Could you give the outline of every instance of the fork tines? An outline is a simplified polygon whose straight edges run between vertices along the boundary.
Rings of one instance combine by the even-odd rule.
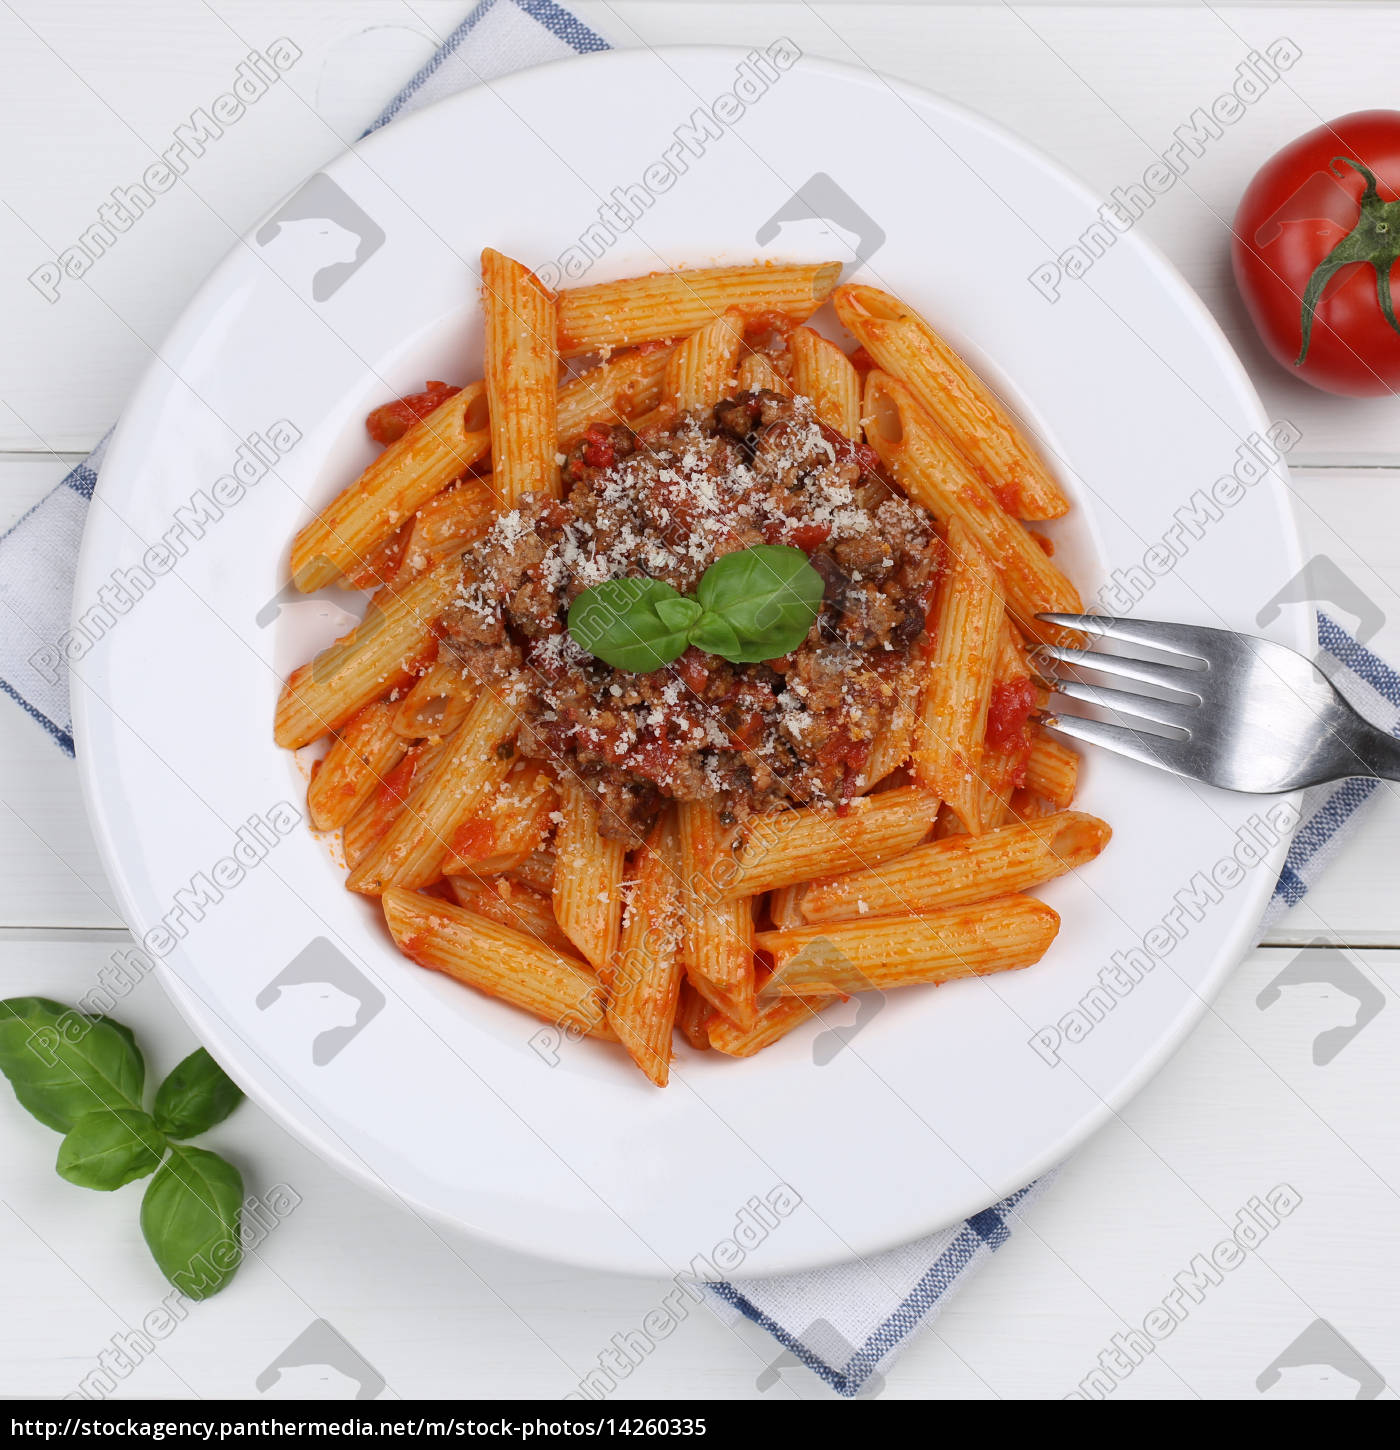
[[[1179,664],[1055,645],[1039,645],[1035,657],[1171,691],[1174,698],[1167,699],[1089,684],[1048,672],[1047,680],[1054,692],[1069,699],[1105,707],[1127,723],[1121,724],[1049,713],[1042,723],[1059,733],[1105,747],[1140,761],[1181,773],[1185,763],[1181,749],[1190,738],[1192,716],[1203,700],[1197,685],[1210,666],[1192,627],[1091,615],[1047,613],[1037,617],[1097,637],[1179,656]]]

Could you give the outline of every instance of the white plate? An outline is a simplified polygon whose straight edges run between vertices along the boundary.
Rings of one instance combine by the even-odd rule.
[[[531,1044],[539,1024],[399,957],[369,903],[347,894],[326,849],[300,824],[218,873],[244,823],[303,800],[302,770],[270,739],[274,703],[283,673],[344,626],[340,605],[318,599],[280,604],[291,535],[371,457],[361,421],[369,407],[436,377],[465,382],[480,371],[481,328],[472,267],[487,243],[542,268],[590,230],[603,198],[643,180],[654,190],[642,217],[586,273],[594,281],[679,263],[862,255],[856,275],[907,296],[1014,397],[1057,456],[1078,508],[1050,532],[1087,601],[1115,568],[1137,566],[1192,494],[1233,470],[1240,442],[1268,426],[1243,370],[1200,303],[1156,252],[1129,234],[1051,306],[1026,278],[1094,223],[1097,199],[1020,141],[941,99],[857,71],[803,61],[762,81],[736,51],[688,49],[607,55],[512,75],[398,122],[338,159],[241,243],[201,290],[143,380],[107,457],[81,556],[77,615],[173,526],[176,508],[232,470],[240,441],[285,419],[301,436],[238,501],[220,484],[222,517],[178,536],[184,552],[73,664],[79,756],[104,858],[134,932],[149,938],[164,980],[196,1029],[246,1090],[318,1151],[415,1206],[506,1245],[601,1269],[668,1274],[702,1257],[737,1277],[815,1266],[885,1249],[982,1209],[1060,1160],[1124,1104],[1182,1040],[1245,947],[1268,895],[1285,842],[1208,907],[1168,958],[1120,1000],[1102,989],[1099,972],[1171,913],[1177,891],[1230,855],[1244,826],[1279,803],[1201,790],[1103,754],[1085,760],[1080,805],[1111,820],[1116,838],[1100,862],[1044,891],[1065,922],[1046,960],[1024,973],[890,995],[824,1066],[814,1060],[815,1024],[748,1063],[686,1052],[661,1093],[610,1047],[564,1043],[553,1066]],[[1281,474],[1270,475],[1222,514],[1138,608],[1145,615],[1245,628],[1301,563]],[[693,155],[673,130],[738,83],[745,112]],[[1094,992],[1083,1035],[1066,1022],[1055,1066],[1030,1041]],[[760,1230],[738,1226],[783,1183],[802,1204]],[[1310,645],[1309,611],[1286,607],[1268,631],[1296,648]],[[668,190],[654,164],[669,150],[687,169]],[[854,1025],[855,1002],[831,1017]]]

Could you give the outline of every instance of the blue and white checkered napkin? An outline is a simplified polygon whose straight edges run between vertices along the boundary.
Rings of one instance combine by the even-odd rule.
[[[963,1223],[868,1260],[781,1278],[711,1285],[712,1301],[723,1316],[746,1317],[771,1333],[784,1349],[774,1366],[800,1362],[844,1397],[877,1392],[882,1372],[916,1331],[931,1322],[981,1262],[1005,1242],[1047,1179],[1042,1179]],[[0,687],[52,734],[65,751],[73,752],[66,677],[50,646],[68,627],[75,566],[84,520],[100,469],[105,441],[0,540],[0,603],[19,627],[6,629],[0,639]],[[481,0],[435,55],[383,111],[372,130],[417,107],[519,68],[608,48],[608,43],[553,0]],[[1264,923],[1300,901],[1332,857],[1355,813],[1377,787],[1373,779],[1308,792],[1299,829]],[[1347,696],[1367,718],[1400,735],[1400,675],[1321,613],[1318,624],[1324,664]]]

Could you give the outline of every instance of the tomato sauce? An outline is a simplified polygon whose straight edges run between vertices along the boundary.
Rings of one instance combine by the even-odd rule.
[[[598,424],[591,424],[585,432],[582,453],[583,462],[589,467],[599,469],[611,468],[616,463],[616,453],[614,444],[609,430]]]
[[[426,417],[448,399],[462,391],[459,387],[442,382],[429,380],[425,385],[424,391],[406,396],[373,410],[366,419],[366,427],[371,439],[382,446],[387,446],[401,438],[414,424]]]
[[[1020,758],[1012,771],[1009,783],[1017,787],[1024,784],[1027,758],[1031,747],[1029,721],[1035,707],[1035,689],[1030,679],[1023,678],[994,685],[988,712],[986,739],[991,748]]]
[[[496,833],[493,822],[480,816],[474,816],[463,824],[454,835],[452,841],[452,852],[464,861],[484,860],[494,853],[496,845]]]
[[[376,843],[386,833],[404,801],[411,792],[424,750],[420,745],[409,749],[395,767],[385,775],[375,795],[369,840]]]

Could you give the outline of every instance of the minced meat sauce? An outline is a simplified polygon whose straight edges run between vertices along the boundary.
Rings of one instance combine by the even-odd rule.
[[[669,799],[714,803],[726,823],[787,804],[841,806],[864,787],[862,773],[874,739],[889,725],[896,699],[911,693],[912,650],[924,633],[938,559],[931,517],[879,478],[873,455],[818,422],[808,402],[765,391],[739,394],[706,413],[685,415],[669,430],[636,435],[624,428],[595,426],[563,460],[563,500],[527,498],[466,553],[459,600],[443,619],[444,642],[466,669],[488,683],[519,683],[520,751],[577,774],[597,793],[603,834],[633,842],[644,835]],[[716,557],[760,543],[795,545],[805,551],[825,582],[824,604],[805,641],[787,657],[738,666],[691,648],[669,665],[644,675],[618,670],[580,649],[565,628],[568,607],[583,589],[613,577],[648,575],[690,594]]]

